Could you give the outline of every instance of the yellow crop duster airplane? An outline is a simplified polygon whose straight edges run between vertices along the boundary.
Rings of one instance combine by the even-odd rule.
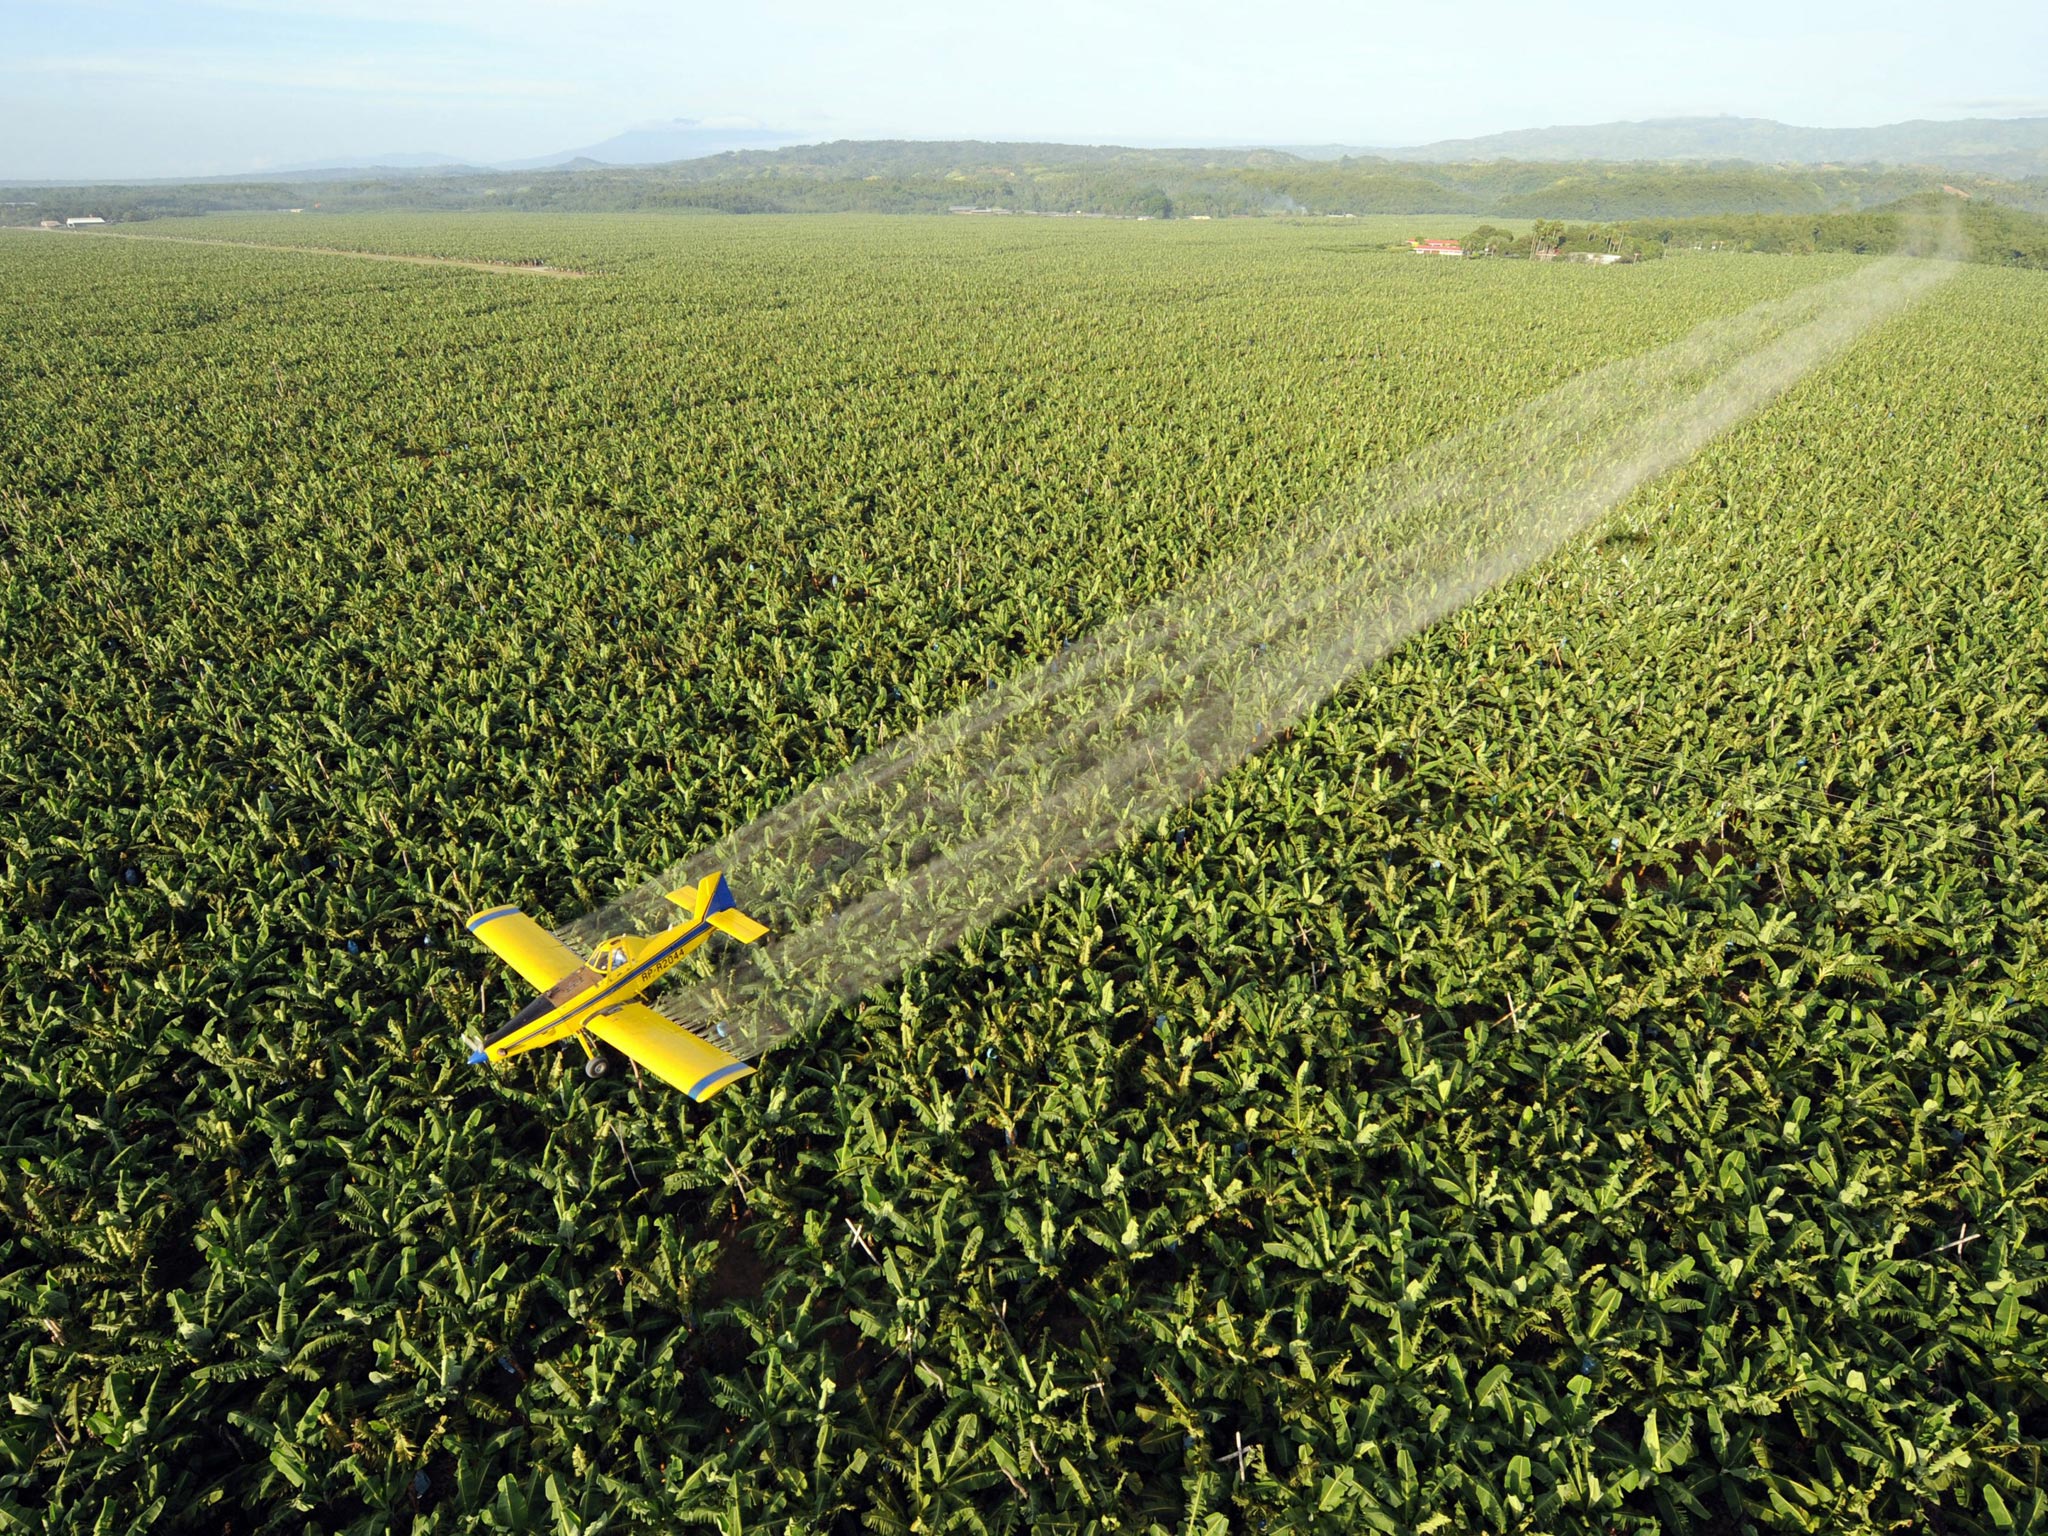
[[[499,1061],[573,1037],[584,1047],[588,1075],[602,1076],[606,1065],[591,1042],[593,1034],[698,1101],[707,1100],[755,1070],[636,999],[715,930],[750,945],[769,930],[737,909],[722,873],[715,872],[694,885],[667,894],[683,911],[683,921],[652,936],[610,938],[586,961],[514,906],[496,907],[471,916],[466,927],[542,994],[471,1054],[472,1064]]]

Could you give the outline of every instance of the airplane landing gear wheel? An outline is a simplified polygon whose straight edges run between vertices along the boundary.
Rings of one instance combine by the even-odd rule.
[[[592,1079],[602,1078],[608,1072],[608,1062],[602,1055],[593,1055],[587,1059],[584,1068],[586,1076]]]

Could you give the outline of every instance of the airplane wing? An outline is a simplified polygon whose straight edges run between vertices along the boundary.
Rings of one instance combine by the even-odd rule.
[[[751,944],[767,934],[769,930],[754,919],[734,908],[728,908],[721,911],[714,911],[705,919],[710,925],[742,943]]]
[[[701,1103],[754,1072],[753,1066],[732,1057],[695,1034],[675,1025],[642,1003],[630,1002],[590,1019],[589,1031]]]
[[[585,967],[582,959],[516,907],[506,906],[483,911],[470,918],[467,928],[535,988],[544,993]]]

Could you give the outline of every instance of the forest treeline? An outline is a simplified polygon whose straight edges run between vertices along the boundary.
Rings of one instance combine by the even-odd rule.
[[[1813,216],[1750,214],[1723,214],[1683,219],[1642,219],[1621,225],[1617,234],[1636,246],[1665,249],[1712,248],[1765,252],[1840,252],[1873,253],[1897,250],[1909,240],[1911,220],[1945,212],[1946,194],[1931,194],[1872,209]],[[1987,264],[2035,269],[2048,268],[2048,217],[1974,198],[1956,208],[1966,259]]]
[[[1825,215],[1727,214],[1678,219],[1640,219],[1607,224],[1569,224],[1560,220],[1536,220],[1532,227],[1515,231],[1483,223],[1461,239],[1466,256],[1571,258],[1613,254],[1625,261],[1655,260],[1672,251],[1725,250],[1778,253],[1833,252],[1879,254],[1931,242],[1927,220],[1956,214],[1963,259],[1985,264],[2036,269],[2048,268],[2048,217],[1976,199],[1959,204],[1937,192],[1877,208]]]
[[[2048,211],[2048,178],[2017,181],[1920,168],[1881,166],[1778,166],[1741,163],[1530,163],[1410,164],[1365,157],[1318,161],[1275,150],[1146,150],[1066,145],[850,141],[769,151],[742,151],[653,167],[613,167],[584,163],[547,171],[384,171],[265,180],[0,188],[0,218],[19,224],[88,213],[116,221],[217,212],[312,208],[328,211],[413,210],[816,212],[929,213],[964,207],[1128,217],[1239,216],[1282,213],[1461,215],[1602,222],[1772,215],[1815,216],[1880,207],[1948,185],[2013,206]]]

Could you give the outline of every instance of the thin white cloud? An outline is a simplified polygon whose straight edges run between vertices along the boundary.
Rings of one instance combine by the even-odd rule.
[[[377,59],[360,57],[296,60],[237,58],[208,51],[154,49],[37,57],[16,62],[16,68],[32,74],[75,75],[175,85],[229,85],[362,96],[479,99],[528,99],[563,98],[578,94],[578,88],[557,80],[508,78],[493,72],[478,72],[461,60],[412,60],[403,74]]]
[[[554,41],[573,45],[599,35],[673,34],[686,22],[676,6],[651,0],[251,0],[211,0],[215,9],[291,22],[322,21],[448,30],[497,40]]]

